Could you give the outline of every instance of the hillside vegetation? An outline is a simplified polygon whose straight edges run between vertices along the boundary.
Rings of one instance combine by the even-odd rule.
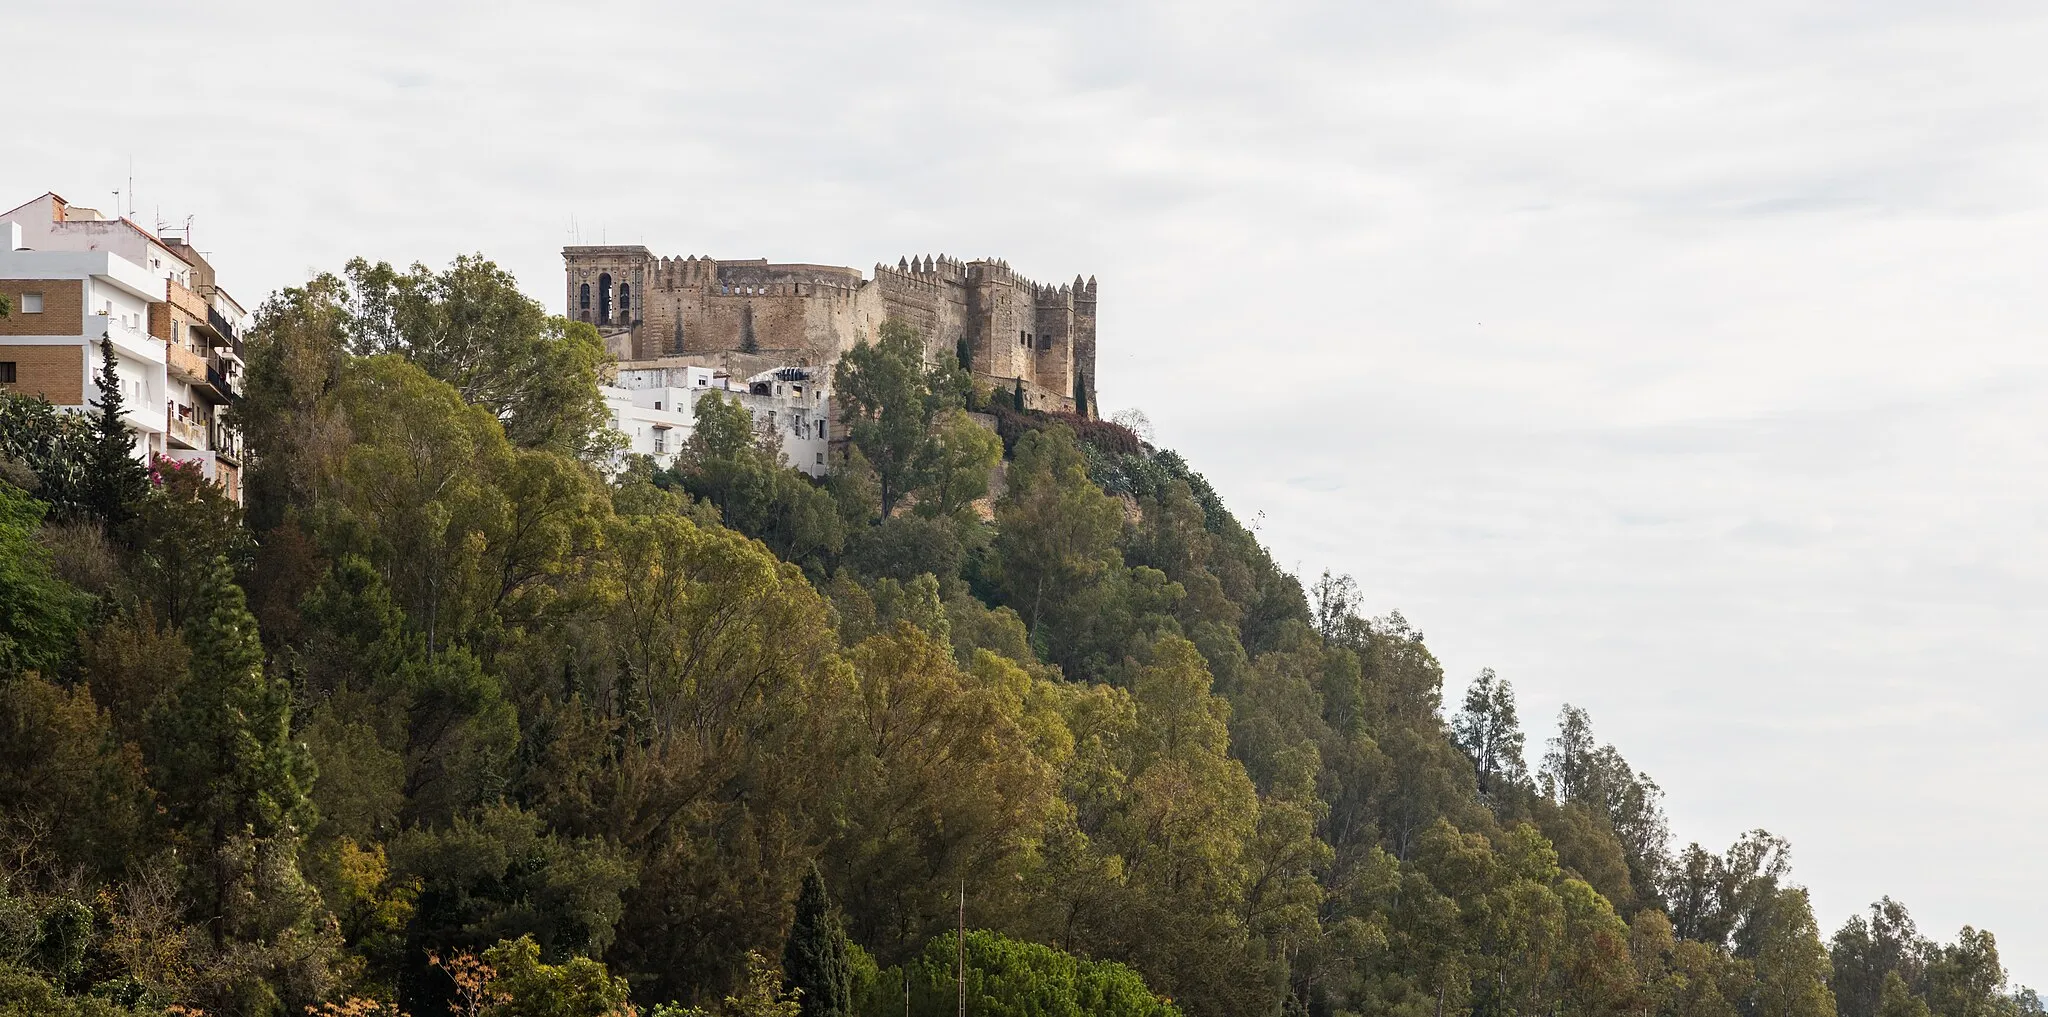
[[[1989,932],[1934,944],[1889,899],[1824,941],[1781,839],[1758,829],[1721,851],[1670,845],[1659,789],[1571,707],[1542,745],[1528,745],[1509,682],[1484,672],[1454,704],[1421,632],[1396,613],[1372,618],[1348,578],[1288,576],[1184,459],[1113,423],[1021,413],[950,365],[926,366],[923,339],[894,322],[837,369],[849,450],[823,484],[784,467],[739,406],[709,399],[677,465],[606,471],[616,446],[597,388],[603,349],[590,327],[549,317],[490,262],[466,257],[442,272],[358,263],[272,297],[248,343],[247,395],[235,409],[252,457],[245,508],[184,468],[123,466],[115,407],[77,418],[10,396],[0,409],[0,1014],[397,1014],[935,1017],[956,1012],[960,957],[972,1015],[1637,1015],[1659,1017],[2039,1017],[2039,998],[2008,986]]]

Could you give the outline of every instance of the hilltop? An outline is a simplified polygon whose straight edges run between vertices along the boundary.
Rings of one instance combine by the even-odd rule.
[[[441,1014],[937,1015],[954,1012],[958,957],[973,1014],[1649,1014],[1694,1017],[2039,1016],[2038,996],[2008,987],[1989,932],[1930,942],[1889,899],[1824,940],[1780,838],[1758,829],[1721,851],[1672,844],[1658,785],[1568,707],[1534,766],[1511,683],[1487,672],[1453,705],[1423,633],[1396,612],[1374,616],[1346,577],[1288,575],[1183,456],[1055,400],[1035,409],[901,317],[886,317],[835,360],[829,470],[798,470],[735,393],[697,397],[688,438],[664,461],[624,453],[603,390],[609,356],[595,324],[547,314],[486,261],[466,260],[444,273],[365,265],[272,295],[242,340],[247,372],[233,415],[246,456],[244,504],[191,467],[126,459],[117,408],[73,416],[13,395],[0,402],[0,849],[0,1013]]]

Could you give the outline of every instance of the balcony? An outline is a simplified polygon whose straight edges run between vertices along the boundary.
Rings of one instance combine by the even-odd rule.
[[[205,356],[178,342],[173,341],[167,344],[166,358],[167,366],[171,375],[179,380],[195,384],[206,384],[208,365]]]
[[[211,446],[218,456],[233,463],[239,464],[241,457],[239,438],[234,428],[217,419],[213,424],[211,430]]]
[[[176,341],[167,343],[166,356],[166,363],[171,376],[187,383],[203,385],[207,383],[208,364],[205,356]]]
[[[190,321],[197,322],[206,321],[211,309],[207,302],[197,293],[181,285],[173,279],[166,279],[165,283],[166,289],[166,302],[183,311]]]
[[[242,341],[233,324],[214,308],[209,307],[207,313],[207,322],[213,330],[226,341],[226,345],[233,349],[238,357],[242,355]]]
[[[187,449],[202,450],[208,448],[208,426],[203,422],[180,418],[174,411],[169,415],[167,433],[171,441]]]
[[[206,366],[206,383],[216,397],[222,402],[231,402],[239,393],[239,381],[231,378],[223,369],[222,361],[218,358],[208,358]]]

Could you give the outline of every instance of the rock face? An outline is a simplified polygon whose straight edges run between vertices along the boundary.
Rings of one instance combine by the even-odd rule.
[[[961,357],[978,380],[1000,391],[1015,391],[1020,383],[1029,409],[1073,411],[1076,391],[1085,390],[1089,409],[1097,405],[1095,383],[1096,281],[1091,277],[1055,287],[1030,281],[996,258],[963,262],[943,255],[900,259],[895,267],[877,264],[870,279],[854,268],[804,264],[772,264],[764,260],[722,261],[706,257],[658,257],[642,246],[566,246],[566,316],[596,325],[620,360],[725,352],[769,355],[786,364],[826,366],[893,316],[905,320],[927,337],[929,357]]]

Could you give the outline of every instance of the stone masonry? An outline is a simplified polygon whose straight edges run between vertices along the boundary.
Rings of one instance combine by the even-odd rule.
[[[796,366],[830,366],[842,352],[874,334],[892,316],[907,321],[926,338],[928,358],[962,355],[975,378],[999,392],[1022,389],[1028,408],[1073,411],[1077,391],[1085,391],[1090,412],[1097,406],[1095,383],[1096,282],[1092,277],[1056,287],[1032,282],[996,258],[964,262],[944,256],[900,259],[894,268],[877,263],[871,279],[848,267],[655,256],[643,245],[565,247],[567,315],[597,326],[614,356],[623,361],[727,352],[767,355]]]

